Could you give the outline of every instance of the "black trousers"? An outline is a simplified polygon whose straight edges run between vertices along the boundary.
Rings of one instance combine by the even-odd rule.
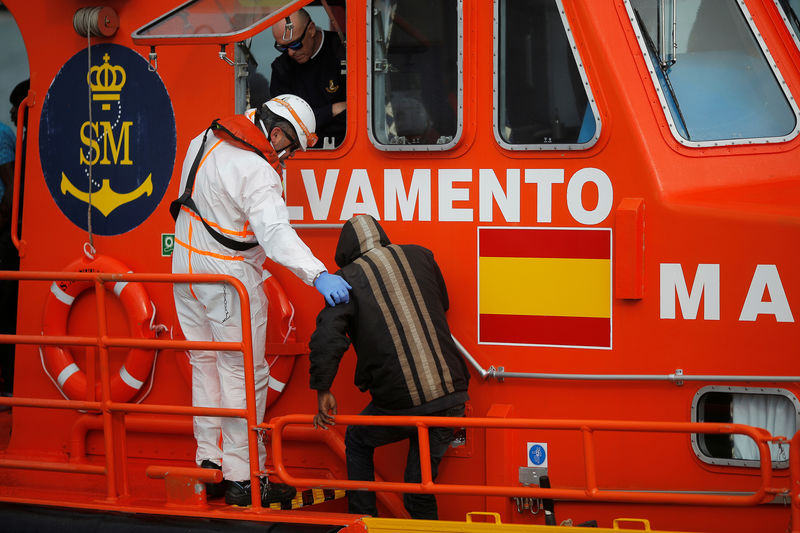
[[[348,477],[352,480],[374,481],[374,452],[376,447],[406,439],[410,440],[404,476],[405,483],[421,483],[420,454],[417,428],[412,426],[348,426],[345,437]],[[429,433],[432,478],[436,479],[439,464],[453,438],[455,428],[443,427],[430,427]],[[410,494],[404,494],[404,504],[411,517],[417,519],[438,519],[437,503],[434,494]],[[363,514],[377,516],[376,494],[370,491],[348,491],[348,509],[350,513]],[[439,412],[424,414],[428,416],[464,417],[464,403]],[[376,407],[371,403],[359,414],[377,416],[391,415],[394,413]],[[424,415],[406,411],[404,415]]]

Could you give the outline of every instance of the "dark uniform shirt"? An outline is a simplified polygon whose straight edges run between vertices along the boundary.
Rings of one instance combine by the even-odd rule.
[[[346,75],[341,73],[345,68],[343,62],[346,56],[345,48],[336,32],[324,31],[322,45],[316,55],[303,64],[297,63],[286,53],[280,55],[272,62],[272,77],[270,83],[270,91],[272,96],[289,93],[299,96],[308,102],[314,111],[317,123],[316,133],[321,140],[317,146],[321,148],[324,137],[333,137],[337,146],[343,141],[346,129],[346,111],[332,117],[332,103],[346,102]]]

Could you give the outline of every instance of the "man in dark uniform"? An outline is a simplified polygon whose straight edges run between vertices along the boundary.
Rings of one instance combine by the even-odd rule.
[[[464,417],[469,373],[449,330],[445,314],[449,304],[445,282],[431,251],[419,245],[392,245],[381,227],[371,215],[358,215],[344,224],[336,249],[335,261],[341,268],[338,272],[352,287],[349,302],[325,307],[318,315],[316,328],[310,340],[310,388],[318,391],[318,412],[314,420],[315,426],[325,428],[334,421],[337,410],[336,400],[330,389],[342,357],[352,342],[357,358],[354,382],[359,389],[370,393],[371,401],[360,414],[386,416],[398,415]],[[421,483],[420,452],[416,427],[351,425],[347,429],[345,439],[348,477],[352,480],[374,480],[373,456],[376,447],[406,439],[410,439],[404,479],[405,483]],[[413,519],[438,519],[437,506],[434,494],[404,494],[404,505]],[[430,427],[429,434],[432,477],[436,477],[439,463],[450,445],[454,433],[452,427]],[[348,492],[350,513],[377,515],[375,493],[360,490]]]
[[[298,95],[311,105],[317,120],[317,133],[322,142],[318,145],[323,147],[326,138],[332,138],[335,145],[340,145],[344,138],[346,129],[346,75],[342,73],[346,55],[345,48],[337,33],[318,29],[305,9],[301,9],[289,16],[291,27],[284,18],[272,27],[276,50],[283,53],[272,62],[272,76],[270,82],[270,89],[272,96],[287,93]]]

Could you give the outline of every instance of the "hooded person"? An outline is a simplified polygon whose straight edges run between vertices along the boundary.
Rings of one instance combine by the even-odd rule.
[[[315,142],[315,118],[306,101],[294,95],[281,95],[242,115],[215,120],[206,131],[191,141],[181,172],[181,196],[171,204],[170,210],[175,220],[175,248],[172,260],[172,273],[208,273],[232,275],[243,283],[249,295],[258,422],[263,421],[270,368],[264,358],[267,326],[267,300],[261,284],[271,274],[261,267],[267,257],[288,269],[302,281],[316,287],[330,305],[347,302],[349,285],[341,278],[327,273],[325,267],[298,236],[289,223],[279,171],[284,162],[298,148],[304,150]],[[222,496],[229,504],[250,505],[251,497],[247,423],[242,418],[194,417],[194,433],[197,443],[196,462],[200,467],[222,469],[224,483],[207,485],[209,497]],[[174,284],[174,300],[181,328],[188,341],[240,342],[242,322],[238,293],[226,284]],[[192,406],[240,409],[246,408],[244,360],[240,351],[191,350],[192,382]],[[291,486],[262,480],[261,499],[263,505],[291,500],[297,492]],[[259,468],[264,470],[266,451],[259,440]]]
[[[310,340],[310,387],[318,392],[318,412],[315,416],[314,425],[325,429],[336,420],[337,402],[330,390],[343,355],[352,343],[357,358],[354,382],[359,389],[370,393],[371,401],[360,414],[374,415],[464,416],[469,378],[468,370],[452,337],[445,316],[449,303],[445,281],[431,251],[419,245],[393,245],[377,221],[371,215],[359,215],[348,220],[343,226],[336,249],[335,260],[340,269],[337,273],[352,286],[350,302],[332,307],[326,307],[318,314],[316,328]],[[404,481],[408,483],[421,483],[417,429],[413,427],[353,426],[347,428],[345,440],[348,477],[352,480],[374,480],[373,454],[376,447],[405,439],[410,439]],[[412,518],[438,519],[436,498],[430,494],[404,494],[404,503]],[[436,477],[439,463],[453,438],[453,428],[431,427],[429,433],[432,474]],[[349,512],[377,516],[375,493],[366,491],[349,491]]]

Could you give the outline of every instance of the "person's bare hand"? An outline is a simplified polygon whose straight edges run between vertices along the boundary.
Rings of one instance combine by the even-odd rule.
[[[328,429],[329,426],[335,425],[335,416],[337,413],[337,403],[333,394],[328,390],[326,391],[318,391],[318,412],[314,417],[313,424],[315,428],[324,429]]]

